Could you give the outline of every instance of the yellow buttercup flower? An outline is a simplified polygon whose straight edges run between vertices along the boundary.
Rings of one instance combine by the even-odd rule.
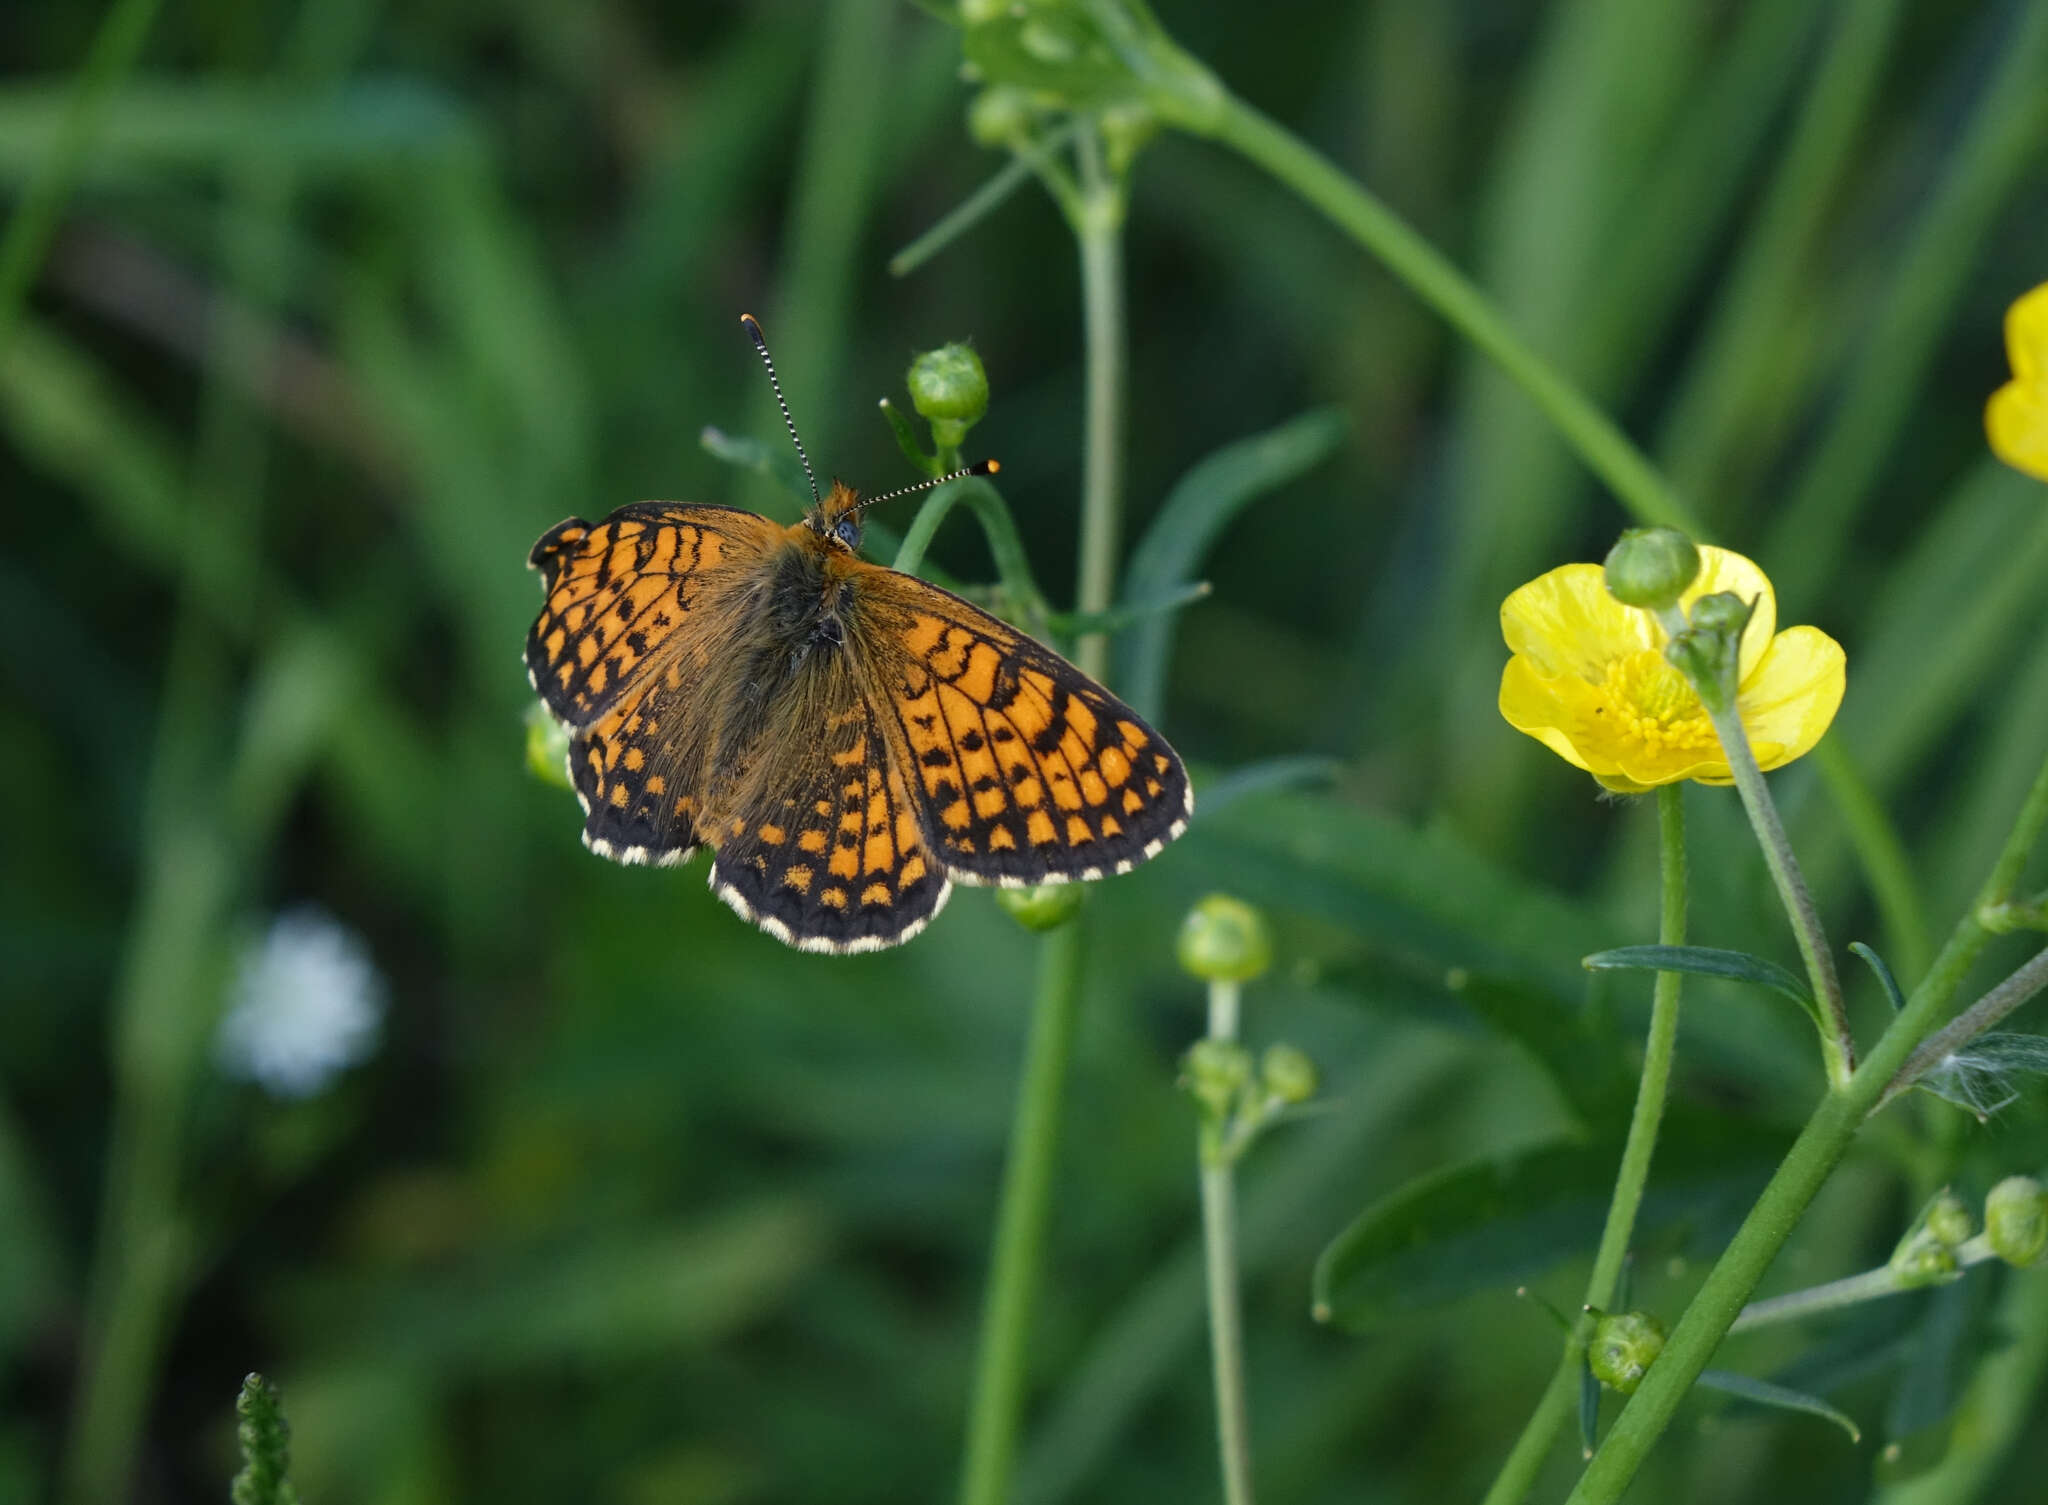
[[[1683,779],[1726,785],[1733,779],[1707,711],[1689,682],[1663,655],[1668,636],[1652,612],[1623,605],[1609,594],[1600,565],[1574,563],[1551,571],[1512,593],[1502,606],[1502,630],[1513,654],[1503,674],[1498,704],[1507,721],[1617,792],[1638,793]],[[1684,612],[1702,595],[1729,591],[1757,606],[1741,643],[1737,709],[1760,767],[1768,771],[1806,754],[1826,731],[1838,708],[1845,686],[1845,658],[1839,644],[1816,628],[1803,626],[1777,633],[1774,592],[1756,564],[1727,550],[1702,545],[1700,574],[1678,603]]]
[[[2006,315],[2005,332],[2013,379],[1997,391],[1986,404],[1985,423],[1991,448],[2002,461],[2029,475],[2048,482],[2048,282],[2016,299]]]

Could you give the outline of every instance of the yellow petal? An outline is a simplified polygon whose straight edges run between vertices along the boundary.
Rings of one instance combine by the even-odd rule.
[[[1513,653],[1527,657],[1530,672],[1548,679],[1568,675],[1587,682],[1602,679],[1608,662],[1644,648],[1660,646],[1664,637],[1647,613],[1621,604],[1607,592],[1601,566],[1574,563],[1557,568],[1515,590],[1501,605],[1502,634]]]
[[[1818,628],[1798,625],[1773,639],[1755,674],[1740,687],[1738,709],[1761,768],[1781,767],[1811,750],[1830,725],[1840,705],[1845,686],[1845,657],[1840,645]]]
[[[1617,771],[1614,761],[1602,746],[1600,701],[1593,688],[1575,675],[1542,676],[1527,657],[1518,654],[1510,659],[1503,673],[1498,702],[1501,714],[1513,727],[1537,739],[1567,761],[1598,776]]]
[[[2008,310],[2005,321],[2005,335],[2011,367],[2015,378],[2022,383],[2048,382],[2048,283],[2044,283],[2018,298]]]
[[[1985,423],[1991,448],[2001,461],[2035,478],[2048,481],[2048,380],[2032,385],[2016,380],[1999,389],[1986,404]]]
[[[1775,595],[1769,579],[1755,563],[1744,556],[1710,544],[1701,547],[1701,573],[1681,599],[1681,606],[1689,615],[1692,605],[1703,595],[1730,592],[1745,602],[1755,601],[1755,611],[1744,633],[1739,659],[1739,678],[1748,678],[1775,634]]]

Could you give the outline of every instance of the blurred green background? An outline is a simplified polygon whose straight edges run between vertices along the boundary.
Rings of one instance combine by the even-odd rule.
[[[1080,481],[1081,325],[1074,242],[1034,185],[907,279],[886,261],[1003,164],[968,141],[957,34],[892,0],[717,5],[193,2],[119,8],[101,99],[75,115],[98,6],[16,3],[0,19],[0,473],[8,521],[0,586],[0,1500],[56,1498],[91,1331],[139,1428],[135,1500],[223,1499],[236,1384],[253,1367],[282,1383],[307,1501],[895,1502],[949,1497],[1036,943],[973,890],[906,950],[847,960],[790,953],[715,904],[701,873],[616,869],[581,850],[574,800],[526,772],[520,644],[539,597],[525,552],[551,523],[648,497],[788,505],[700,447],[703,425],[780,440],[739,312],[759,313],[819,469],[873,490],[914,480],[873,408],[921,348],[972,338],[995,391],[972,451],[997,456],[1039,580],[1069,599]],[[1576,1301],[1600,1191],[1554,1228],[1500,1232],[1495,1264],[1384,1306],[1360,1336],[1310,1321],[1314,1256],[1362,1207],[1426,1172],[1570,1131],[1570,1066],[1632,1060],[1648,982],[1584,983],[1581,954],[1654,937],[1654,824],[1500,722],[1498,600],[1554,563],[1599,556],[1626,521],[1524,399],[1299,201],[1215,147],[1166,135],[1138,160],[1129,223],[1129,540],[1205,454],[1311,411],[1290,479],[1243,510],[1200,569],[1215,593],[1181,614],[1159,722],[1218,798],[1160,861],[1089,896],[1085,992],[1016,1499],[1023,1502],[1210,1499],[1216,1486],[1195,1235],[1193,1112],[1173,1084],[1202,996],[1172,965],[1179,914],[1216,887],[1267,907],[1280,960],[1246,998],[1248,1038],[1301,1043],[1323,1067],[1324,1108],[1263,1144],[1243,1171],[1253,1428],[1265,1497],[1280,1502],[1476,1499],[1550,1373],[1556,1334],[1513,1285]],[[1909,981],[1979,880],[2048,744],[2048,491],[1987,459],[1980,405],[2005,376],[2001,312],[2048,273],[2048,5],[1841,0],[1161,2],[1162,21],[1236,90],[1353,171],[1478,279],[1526,336],[1615,412],[1713,529],[1777,579],[1781,622],[1817,622],[1848,648],[1850,690],[1834,735],[1897,824],[1921,886],[1920,923],[1882,927],[1836,810],[1807,766],[1773,779],[1837,939],[1875,942]],[[1860,1449],[1823,1423],[1691,1401],[1634,1492],[1650,1501],[1857,1500],[1921,1466],[1926,1499],[2025,1498],[2047,1430],[2048,1301],[1984,1270],[1959,1286],[1822,1328],[1739,1339],[1720,1361],[1753,1373],[1803,1372],[1865,1426]],[[1690,984],[1677,1091],[1700,1152],[1643,1234],[1636,1300],[1671,1318],[1820,1083],[1807,1026],[1769,997]],[[389,1000],[374,1052],[305,1098],[278,1097],[215,1066],[214,1025],[273,918],[311,903],[359,939]],[[1910,1104],[1840,1173],[1771,1277],[1776,1290],[1879,1263],[1925,1192],[2042,1166],[2048,1125],[2034,1090],[1992,1120]],[[1693,789],[1696,942],[1794,956],[1732,794]],[[2004,1430],[1944,1465],[1958,1394],[1988,1353],[2003,1365]],[[988,579],[987,550],[962,509],[933,554],[955,577]],[[1584,1035],[1561,1071],[1524,1049],[1546,1008]],[[1884,1006],[1861,969],[1849,982],[1867,1033]]]

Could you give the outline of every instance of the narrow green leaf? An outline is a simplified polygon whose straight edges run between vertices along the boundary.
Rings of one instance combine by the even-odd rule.
[[[1197,785],[1197,809],[1202,817],[1212,816],[1243,798],[1270,790],[1329,785],[1342,773],[1344,766],[1340,760],[1312,755],[1291,755],[1262,760],[1207,778],[1199,779]]]
[[[1766,1381],[1724,1370],[1709,1369],[1701,1372],[1695,1382],[1701,1387],[1720,1391],[1759,1406],[1814,1415],[1833,1422],[1845,1431],[1853,1443],[1860,1443],[1861,1431],[1847,1414],[1818,1397]]]
[[[1590,1459],[1597,1445],[1599,1415],[1601,1400],[1601,1385],[1589,1367],[1582,1362],[1580,1369],[1580,1391],[1578,1401],[1578,1421],[1583,1458]]]
[[[1186,584],[1155,598],[1118,603],[1101,612],[1050,613],[1048,620],[1053,629],[1070,637],[1096,633],[1115,633],[1149,618],[1170,614],[1210,595],[1213,587],[1206,580]]]
[[[812,501],[809,483],[796,459],[782,445],[770,445],[756,439],[728,434],[714,426],[706,425],[701,432],[699,441],[707,453],[742,470],[762,475],[772,480],[791,496],[807,507]]]
[[[1330,456],[1346,437],[1347,421],[1339,409],[1326,408],[1309,411],[1271,430],[1227,445],[1199,461],[1176,484],[1131,554],[1122,594],[1133,601],[1162,597],[1188,581],[1224,527],[1250,502],[1290,482]],[[1158,718],[1172,650],[1171,623],[1156,620],[1132,630],[1120,645],[1117,682],[1129,703],[1145,717]]]
[[[1691,946],[1641,945],[1609,949],[1586,956],[1582,963],[1587,970],[1632,970],[1669,971],[1757,984],[1793,1000],[1818,1024],[1822,1023],[1820,1011],[1804,981],[1780,965],[1747,953],[1725,949]]]
[[[900,278],[907,275],[929,260],[995,210],[1034,175],[1035,165],[1032,155],[1018,154],[957,206],[942,217],[926,231],[892,256],[888,264],[889,275]]]
[[[1458,1299],[1477,1290],[1520,1285],[1567,1256],[1590,1251],[1597,1241],[1622,1148],[1619,1136],[1610,1135],[1593,1142],[1556,1141],[1503,1157],[1471,1162],[1425,1175],[1368,1207],[1324,1249],[1313,1274],[1313,1300],[1316,1317],[1353,1332],[1367,1331],[1389,1316]],[[1668,1116],[1636,1228],[1639,1244],[1674,1238],[1689,1244],[1710,1244],[1744,1212],[1786,1146],[1784,1135],[1743,1120],[1676,1109]]]
[[[1874,949],[1862,942],[1850,942],[1847,948],[1867,963],[1884,989],[1895,1014],[1903,1010],[1905,1003],[1904,994],[1888,966]]]
[[[901,452],[913,467],[925,475],[935,478],[941,474],[940,462],[936,457],[925,452],[914,427],[907,416],[886,396],[878,404],[880,411],[889,424]]]

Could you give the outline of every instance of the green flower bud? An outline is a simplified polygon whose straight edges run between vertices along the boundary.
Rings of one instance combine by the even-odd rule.
[[[1943,1243],[1923,1225],[1916,1227],[1901,1241],[1887,1265],[1903,1289],[1944,1283],[1956,1276],[1959,1267],[1955,1251]]]
[[[1305,1052],[1287,1043],[1274,1043],[1265,1051],[1260,1064],[1261,1085],[1268,1096],[1290,1105],[1304,1103],[1314,1096],[1320,1083],[1317,1068]]]
[[[1224,894],[1211,894],[1197,903],[1184,919],[1176,943],[1177,958],[1185,971],[1206,981],[1246,981],[1258,977],[1271,965],[1272,943],[1262,915],[1255,908]]]
[[[1692,607],[1689,619],[1695,630],[1731,637],[1738,642],[1754,613],[1756,603],[1744,601],[1733,592],[1721,592],[1701,597]]]
[[[2048,1252],[2048,1193],[2039,1181],[2029,1176],[2011,1176],[1997,1183],[1987,1196],[1985,1210],[1985,1231],[1993,1252],[2008,1263],[2023,1268],[2039,1263]]]
[[[1252,1077],[1253,1064],[1250,1052],[1235,1041],[1206,1037],[1195,1042],[1183,1058],[1183,1083],[1211,1117],[1220,1120],[1228,1116]]]
[[[1666,1342],[1666,1330],[1661,1321],[1647,1313],[1631,1312],[1601,1316],[1596,1320],[1585,1358],[1592,1373],[1601,1384],[1624,1395],[1633,1394]]]
[[[953,343],[917,356],[905,377],[915,410],[930,423],[935,443],[942,449],[959,447],[971,426],[986,413],[989,399],[988,381],[981,360],[968,344]]]
[[[996,85],[984,89],[974,97],[968,108],[967,129],[971,139],[984,148],[995,149],[1017,146],[1025,140],[1038,115],[1026,90],[1008,85]]]
[[[1693,605],[1689,629],[1677,635],[1666,645],[1665,657],[1684,674],[1711,712],[1725,711],[1733,704],[1739,679],[1739,652],[1742,635],[1754,610],[1754,603],[1745,603],[1732,593],[1719,593],[1702,598]]]
[[[1975,1231],[1972,1216],[1966,1204],[1951,1191],[1945,1189],[1931,1201],[1922,1221],[1928,1232],[1944,1246],[1953,1249],[1965,1243]]]
[[[1083,885],[1075,883],[1055,883],[1022,888],[999,888],[996,892],[998,905],[1027,930],[1041,932],[1052,930],[1068,922],[1079,910],[1085,897]]]
[[[1610,594],[1625,605],[1654,610],[1675,605],[1699,574],[1701,563],[1698,548],[1689,537],[1675,529],[1660,527],[1625,531],[1609,553],[1604,564],[1606,586]]]
[[[529,771],[542,781],[564,789],[573,788],[567,765],[569,732],[549,714],[543,705],[535,703],[526,715],[526,758]]]

